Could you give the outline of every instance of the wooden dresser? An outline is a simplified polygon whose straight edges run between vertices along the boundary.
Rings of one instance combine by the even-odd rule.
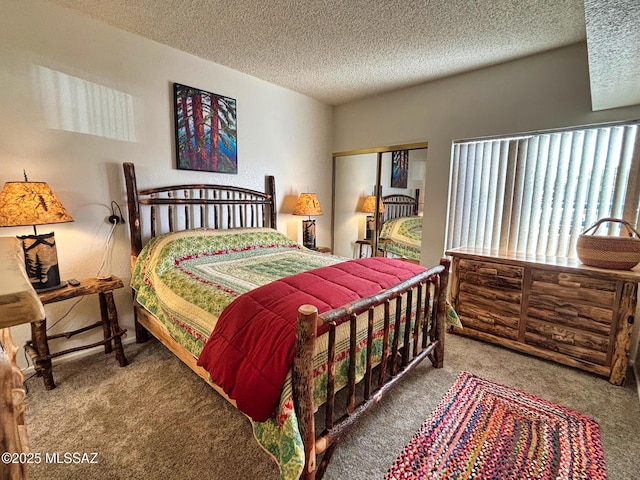
[[[471,248],[458,248],[446,252],[452,259],[452,274],[449,293],[450,301],[462,320],[463,329],[454,329],[457,333],[505,346],[509,348],[608,377],[611,383],[620,385],[624,382],[629,359],[630,338],[637,306],[637,294],[640,272],[637,268],[630,271],[600,269],[584,266],[577,260],[511,255]]]

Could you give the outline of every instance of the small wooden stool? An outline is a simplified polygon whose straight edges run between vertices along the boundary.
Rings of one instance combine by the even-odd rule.
[[[358,251],[358,258],[362,258],[366,257],[371,256],[372,241],[368,239],[364,239],[362,240],[358,240],[354,243],[359,246]],[[368,246],[368,248],[365,248],[363,252],[363,247],[366,247],[364,246]]]
[[[108,277],[90,278],[82,280],[78,286],[68,285],[62,288],[37,294],[44,305],[86,295],[98,294],[99,298],[101,317],[100,321],[73,331],[48,336],[47,331],[46,319],[31,323],[32,339],[26,343],[25,349],[32,359],[37,375],[42,376],[47,390],[55,388],[52,371],[51,359],[73,352],[104,345],[105,354],[111,353],[115,348],[115,355],[121,367],[127,366],[128,362],[124,354],[121,337],[126,333],[126,329],[121,329],[118,322],[117,312],[113,297],[113,290],[124,287],[122,280],[113,275]],[[90,330],[102,326],[104,339],[94,343],[67,349],[51,354],[49,348],[48,341],[60,338],[69,338],[74,335]]]

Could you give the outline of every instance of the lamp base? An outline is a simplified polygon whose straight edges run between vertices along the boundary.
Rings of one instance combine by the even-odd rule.
[[[302,220],[303,232],[303,246],[309,249],[316,250],[316,229],[315,220],[311,219],[307,220]]]
[[[375,228],[375,218],[372,216],[367,216],[366,220],[365,239],[368,240],[372,240],[373,238],[373,232]]]
[[[33,287],[38,292],[53,290],[64,287],[67,282],[61,282],[59,272],[57,254],[54,232],[46,234],[18,236],[22,243],[24,253],[26,272]]]
[[[34,289],[35,289],[37,293],[42,293],[59,289],[66,287],[69,283],[66,281],[61,281],[59,284],[52,286],[45,287],[39,288],[34,285]]]

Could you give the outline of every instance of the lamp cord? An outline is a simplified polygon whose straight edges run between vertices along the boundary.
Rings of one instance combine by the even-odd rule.
[[[103,252],[102,260],[96,276],[100,276],[100,274],[106,262],[108,252],[116,225],[117,224],[112,224],[111,228],[108,235]],[[71,312],[85,297],[84,296],[75,301],[66,312],[57,320],[47,327],[47,331],[51,330],[57,324],[68,316]]]
[[[112,215],[113,215],[117,214],[115,213],[114,204],[116,206],[121,220],[122,222],[124,219],[120,205],[114,200],[112,200],[111,203],[111,207]]]
[[[70,313],[85,297],[80,297],[79,299],[74,302],[64,314],[53,323],[47,327],[47,332],[51,329],[61,321],[67,317]]]
[[[102,260],[97,273],[96,276],[100,276],[103,268],[104,268],[108,254],[109,249],[115,228],[117,225],[117,223],[113,223],[112,225],[111,223],[111,228],[109,233],[104,247]]]

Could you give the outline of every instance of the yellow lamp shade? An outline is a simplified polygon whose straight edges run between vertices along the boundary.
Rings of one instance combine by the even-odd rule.
[[[73,222],[72,218],[48,185],[44,182],[6,182],[0,196],[0,226],[6,227],[11,226],[23,226]]]
[[[323,212],[316,194],[314,193],[302,193],[299,197],[295,208],[292,215],[303,215],[312,216],[323,215]]]
[[[374,195],[370,195],[366,197],[362,207],[362,212],[367,213],[375,213],[376,209],[376,198]],[[379,213],[383,213],[384,211],[384,205],[381,201],[380,204]]]

